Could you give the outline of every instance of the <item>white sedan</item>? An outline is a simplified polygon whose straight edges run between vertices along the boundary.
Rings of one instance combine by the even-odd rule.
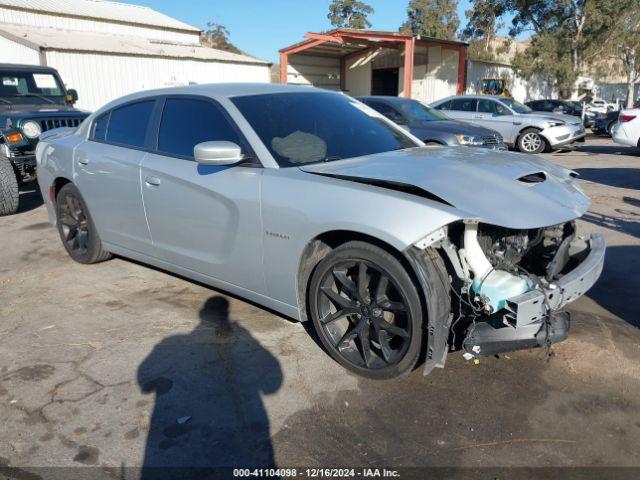
[[[618,123],[612,128],[612,137],[614,142],[624,145],[640,148],[640,109],[630,109],[621,111],[618,119]]]

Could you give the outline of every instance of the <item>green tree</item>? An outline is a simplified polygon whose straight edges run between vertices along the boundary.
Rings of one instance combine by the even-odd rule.
[[[513,66],[523,74],[541,73],[554,76],[561,96],[569,96],[579,75],[585,74],[591,62],[604,54],[613,36],[612,23],[628,8],[638,8],[633,6],[637,0],[500,0],[499,4],[505,11],[514,14],[510,31],[511,36],[516,36],[524,32],[534,32],[530,44],[524,52],[516,55]]]
[[[242,54],[244,53],[229,41],[229,30],[224,26],[215,22],[207,22],[207,30],[205,30],[201,36],[201,43],[206,46],[234,53]]]
[[[461,34],[461,38],[466,41],[470,42],[470,56],[477,59],[484,60],[495,60],[496,54],[504,51],[505,46],[501,46],[496,49],[495,42],[497,31],[504,27],[504,23],[501,19],[505,12],[505,6],[503,0],[472,0],[472,8],[466,11],[467,24]]]
[[[409,32],[415,35],[421,35],[425,36],[451,40],[455,39],[460,22],[457,13],[457,0],[413,0],[409,2],[407,9],[407,19],[399,29],[403,32]]]
[[[372,26],[368,19],[368,15],[374,13],[374,9],[364,2],[356,0],[333,0],[329,7],[329,13],[327,16],[333,26],[341,28],[366,29]]]
[[[617,62],[614,63],[614,69],[618,67],[616,72],[625,76],[627,84],[627,107],[632,109],[635,98],[635,83],[640,80],[640,7],[627,9],[617,20],[613,28],[614,34],[613,39],[610,43],[610,54]]]

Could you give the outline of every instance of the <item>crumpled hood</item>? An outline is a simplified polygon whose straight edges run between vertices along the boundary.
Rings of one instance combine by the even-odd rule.
[[[482,222],[515,229],[537,228],[557,224],[575,219],[586,212],[590,204],[589,198],[584,195],[571,176],[572,172],[536,156],[514,153],[459,147],[423,147],[299,167],[306,172],[362,182],[372,180],[378,186],[385,181],[416,187],[442,199],[457,208],[462,218],[475,218]],[[518,180],[530,174],[539,174],[532,179]]]
[[[582,122],[580,117],[564,114],[549,112],[534,111],[534,112],[523,114],[522,115],[528,118],[535,117],[535,120],[550,121],[562,121],[568,124],[577,124]]]

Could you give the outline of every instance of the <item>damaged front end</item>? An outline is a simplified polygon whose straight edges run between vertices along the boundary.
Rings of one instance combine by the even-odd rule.
[[[464,349],[467,357],[484,356],[522,349],[548,346],[566,339],[570,326],[570,315],[561,308],[585,293],[598,280],[603,267],[605,251],[604,237],[596,233],[587,238],[577,236],[574,221],[543,228],[518,230],[485,224],[474,221],[456,222],[435,232],[413,245],[416,250],[439,248],[448,264],[452,294],[452,314],[450,318],[437,320],[438,325],[429,324],[429,345],[425,370],[425,375],[436,367],[443,367],[447,350]]]

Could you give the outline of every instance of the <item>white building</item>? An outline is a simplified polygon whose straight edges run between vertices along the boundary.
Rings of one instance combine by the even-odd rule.
[[[200,44],[200,30],[146,7],[98,0],[0,0],[0,63],[12,63],[50,66],[57,69],[68,88],[75,88],[79,94],[78,107],[92,110],[117,97],[140,90],[193,83],[242,82],[270,82],[269,62],[259,60],[247,55],[240,55],[205,47]]]

